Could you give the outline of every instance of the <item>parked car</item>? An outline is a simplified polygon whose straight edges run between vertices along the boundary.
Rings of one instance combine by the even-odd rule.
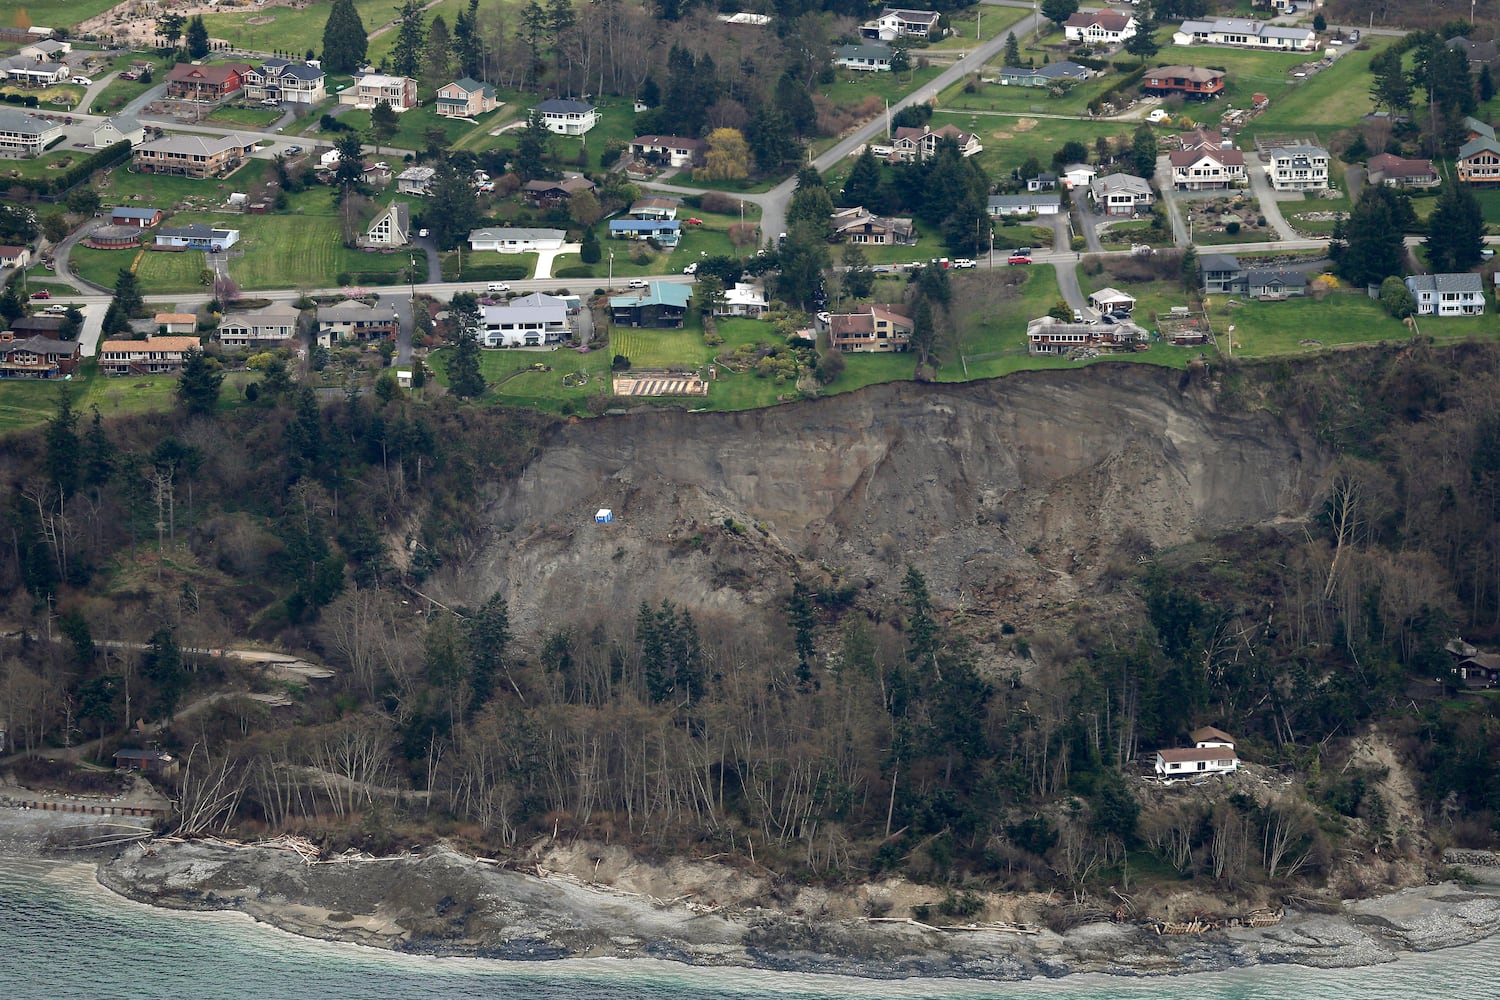
[[[704,224],[702,219],[695,218],[688,218],[686,221],[688,225],[699,226]]]
[[[958,269],[968,269],[976,267],[976,261],[968,258],[956,258],[951,263],[951,267]]]
[[[294,156],[303,153],[303,147],[296,144],[287,146],[286,154]]]
[[[56,303],[46,307],[45,312],[49,314],[62,314],[67,312],[70,307],[66,304]]]
[[[493,293],[507,293],[511,291],[511,287],[508,283],[502,282],[490,282],[487,286],[487,291]]]
[[[1158,108],[1149,113],[1145,120],[1150,123],[1159,123],[1165,121],[1172,116],[1167,110]]]
[[[1008,259],[1008,265],[1028,265],[1032,263],[1032,259],[1030,255],[1018,251],[1011,254]]]
[[[1114,325],[1117,321],[1113,315],[1107,313],[1100,316],[1101,320],[1104,325]]]
[[[92,86],[94,81],[90,78],[85,76],[73,76],[71,79],[73,83],[85,86]]]
[[[1495,255],[1495,249],[1486,247],[1480,250],[1482,260],[1491,260]]]
[[[633,279],[628,282],[628,287],[632,289],[644,289],[649,287],[649,283],[642,279]]]
[[[261,105],[269,107],[279,107],[280,101],[273,98],[266,98],[261,101]]]
[[[127,71],[120,74],[119,79],[135,81],[139,78],[139,74],[132,71]]]
[[[430,230],[427,228],[420,228],[417,235],[421,238],[427,238],[430,234]]]
[[[51,298],[51,292],[44,289],[31,294],[31,299],[36,300],[45,300]]]
[[[683,268],[683,274],[695,275],[698,268],[698,262],[694,262],[690,263]]]
[[[1084,320],[1084,315],[1081,309],[1073,309],[1073,323],[1082,323]]]

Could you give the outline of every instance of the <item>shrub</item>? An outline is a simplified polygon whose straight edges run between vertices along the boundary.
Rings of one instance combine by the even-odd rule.
[[[706,192],[699,199],[699,205],[704,212],[719,214],[737,214],[739,209],[739,199],[721,192]]]
[[[554,272],[554,276],[560,278],[590,278],[595,276],[594,268],[590,266],[581,264],[579,265],[572,265],[558,269]]]
[[[1230,221],[1225,225],[1226,232],[1230,235],[1235,235],[1239,233],[1241,229],[1241,223],[1238,221]]]

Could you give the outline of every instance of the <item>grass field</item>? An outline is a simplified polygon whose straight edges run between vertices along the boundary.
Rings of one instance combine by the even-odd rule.
[[[242,191],[261,182],[273,165],[267,160],[251,159],[228,178],[219,180],[136,173],[122,167],[113,168],[106,176],[96,177],[95,188],[105,206],[127,204],[148,205],[168,210],[179,204],[207,207],[224,204],[230,192]]]
[[[9,26],[19,25],[18,16],[24,10],[30,25],[58,28],[72,28],[84,21],[94,17],[116,5],[119,0],[0,0],[0,25]]]
[[[47,420],[55,410],[60,392],[65,390],[73,395],[73,410],[86,414],[95,404],[105,416],[158,411],[169,408],[174,404],[175,377],[155,376],[108,378],[98,374],[93,361],[88,360],[70,382],[15,379],[0,380],[0,433],[39,425]]]
[[[280,110],[252,105],[234,105],[217,108],[207,116],[206,121],[262,128],[269,125],[282,116]]]
[[[1333,66],[1288,90],[1279,99],[1273,95],[1269,108],[1249,123],[1243,131],[1240,146],[1249,146],[1257,134],[1282,132],[1300,134],[1317,133],[1324,142],[1329,133],[1354,124],[1374,109],[1369,90],[1371,79],[1369,69],[1371,58],[1391,44],[1391,39],[1379,38],[1371,41],[1369,49],[1356,49],[1340,57]]]
[[[149,62],[153,64],[152,80],[150,84],[139,81],[124,80],[117,77],[108,84],[102,92],[96,95],[90,111],[96,114],[112,114],[159,82],[171,62],[166,58],[149,52],[133,52],[114,62],[113,70],[127,70],[132,62]]]
[[[1354,290],[1340,290],[1320,302],[1308,297],[1280,302],[1245,301],[1235,308],[1217,300],[1210,313],[1215,330],[1223,336],[1232,323],[1234,353],[1257,357],[1311,354],[1342,345],[1404,340],[1412,335],[1401,322],[1390,317],[1377,302]],[[1421,334],[1443,340],[1456,340],[1477,337],[1495,337],[1498,333],[1493,315],[1469,318],[1418,318]]]
[[[1068,141],[1079,140],[1091,149],[1096,136],[1129,133],[1130,123],[1083,121],[1060,119],[982,115],[959,112],[938,111],[934,114],[930,125],[935,129],[947,124],[978,134],[985,149],[975,157],[992,179],[1006,176],[1026,162],[1029,157],[1035,156],[1045,168],[1049,167],[1053,153]]]
[[[1005,33],[1029,13],[1022,7],[976,7],[965,10],[949,12],[948,16],[952,33],[949,37],[920,49],[913,50],[914,54],[966,51],[975,47],[976,41],[990,39]]]

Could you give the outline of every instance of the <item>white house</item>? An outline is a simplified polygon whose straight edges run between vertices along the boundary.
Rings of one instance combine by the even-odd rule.
[[[590,131],[598,123],[598,113],[596,107],[586,102],[572,100],[551,99],[540,102],[532,110],[539,114],[545,127],[556,134],[567,135],[581,135]]]
[[[1098,173],[1097,167],[1089,164],[1077,163],[1065,165],[1062,174],[1062,178],[1066,187],[1070,190],[1089,186]]]
[[[1243,186],[1247,181],[1243,151],[1218,147],[1203,147],[1195,149],[1175,150],[1169,153],[1172,184],[1178,190],[1207,190]]]
[[[1109,10],[1076,11],[1064,24],[1065,39],[1071,42],[1111,45],[1122,43],[1137,33],[1138,23],[1134,16],[1128,13]]]
[[[300,313],[295,307],[287,304],[272,304],[259,309],[241,313],[230,313],[221,321],[216,337],[226,347],[253,349],[272,349],[285,346],[296,337]]]
[[[924,160],[933,155],[939,142],[946,138],[952,138],[957,143],[962,156],[969,157],[981,152],[983,148],[976,134],[964,132],[950,123],[934,130],[926,127],[897,127],[887,160],[912,162]]]
[[[941,37],[942,31],[938,26],[941,15],[935,11],[885,8],[879,17],[861,26],[861,36],[888,42],[903,37],[933,40]]]
[[[1023,194],[989,196],[987,203],[988,214],[992,217],[1031,215],[1056,215],[1062,211],[1062,198],[1060,193],[1039,191]]]
[[[327,96],[325,88],[325,74],[319,66],[277,58],[265,60],[258,68],[251,68],[245,75],[245,88],[247,100],[271,100],[289,103],[309,105],[322,102]]]
[[[472,251],[494,251],[502,253],[519,253],[562,249],[566,236],[566,231],[558,229],[493,227],[472,230],[468,239]]]
[[[142,144],[145,140],[145,127],[133,117],[124,114],[108,118],[93,128],[91,135],[92,147],[101,149],[122,141],[129,141],[133,147]]]
[[[0,108],[0,155],[15,157],[29,157],[38,155],[52,142],[64,134],[60,124],[12,108]]]
[[[892,49],[886,44],[871,42],[843,45],[835,52],[834,65],[857,71],[878,72],[891,70]]]
[[[736,282],[733,288],[725,290],[722,303],[713,308],[714,316],[740,316],[754,318],[761,318],[768,309],[768,305],[764,288],[758,284],[741,282]]]
[[[422,166],[414,166],[408,168],[396,177],[398,193],[425,196],[429,193],[431,184],[436,174],[435,168]]]
[[[372,109],[378,104],[387,104],[398,113],[402,113],[417,105],[417,83],[413,78],[371,74],[357,79],[354,84],[339,94],[339,103],[367,110]]]
[[[1239,769],[1239,758],[1232,747],[1215,747],[1168,749],[1158,750],[1155,757],[1154,769],[1157,777],[1164,781],[1171,781],[1212,774],[1231,773]]]
[[[1285,51],[1312,51],[1316,46],[1316,32],[1310,28],[1277,25],[1267,22],[1241,18],[1217,18],[1213,20],[1184,20],[1173,36],[1173,43],[1177,45],[1201,44]]]
[[[1328,188],[1330,156],[1326,150],[1312,145],[1300,144],[1274,148],[1262,154],[1263,158],[1269,158],[1265,170],[1274,189],[1278,191],[1321,190]]]
[[[633,157],[640,159],[656,158],[659,162],[672,167],[680,167],[691,166],[702,159],[706,144],[703,140],[670,136],[637,136],[630,143],[630,152]]]
[[[1415,298],[1419,315],[1452,316],[1478,316],[1485,312],[1482,275],[1475,273],[1447,273],[1441,274],[1407,276],[1404,282]]]
[[[570,334],[567,304],[563,299],[537,292],[514,299],[504,305],[492,304],[482,306],[481,326],[479,336],[481,346],[487,348],[504,348],[542,345],[559,342]]]
[[[1090,197],[1099,213],[1112,216],[1129,216],[1150,208],[1155,198],[1148,180],[1136,176],[1117,172],[1101,177],[1095,177],[1089,184]]]
[[[409,206],[404,202],[393,202],[383,210],[377,213],[360,242],[361,246],[388,247],[406,246],[409,242],[410,238]]]

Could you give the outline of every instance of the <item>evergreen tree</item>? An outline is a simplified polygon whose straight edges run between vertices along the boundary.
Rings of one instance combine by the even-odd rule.
[[[112,337],[130,330],[130,319],[127,313],[121,309],[118,303],[112,299],[107,309],[101,325],[102,332],[105,336]]]
[[[72,398],[66,386],[58,392],[57,408],[53,417],[48,423],[45,431],[46,465],[49,480],[56,485],[63,498],[69,497],[77,490],[81,477],[81,461],[82,447],[77,431],[77,414],[72,405]]]
[[[456,16],[452,34],[453,40],[453,55],[457,61],[463,75],[477,80],[482,79],[482,41],[479,33],[478,16],[478,0],[469,0],[468,7]]]
[[[660,88],[652,75],[648,74],[643,82],[639,95],[639,101],[648,108],[657,108],[661,102],[661,93]]]
[[[335,170],[335,182],[342,187],[356,184],[360,181],[363,171],[363,143],[358,133],[351,131],[340,134],[333,144],[339,155]],[[372,112],[372,125],[375,118]]]
[[[172,629],[164,626],[152,635],[142,663],[142,673],[154,689],[155,697],[155,710],[161,718],[170,721],[187,686],[188,678],[183,664],[181,652]]]
[[[763,103],[757,110],[745,130],[746,141],[759,172],[763,174],[778,174],[783,166],[796,160],[799,155],[799,148],[784,117],[775,108]]]
[[[207,56],[211,50],[209,36],[201,15],[194,15],[187,23],[185,38],[187,50],[192,59],[201,59]]]
[[[1428,220],[1428,235],[1424,243],[1430,268],[1435,274],[1467,271],[1479,264],[1484,246],[1483,237],[1485,227],[1483,213],[1469,185],[1449,181],[1444,185]]]
[[[1370,93],[1372,99],[1377,108],[1382,107],[1389,111],[1398,112],[1411,108],[1413,87],[1411,78],[1404,67],[1401,51],[1393,47],[1384,50],[1371,59],[1370,67],[1373,77]]]
[[[823,272],[829,265],[828,244],[815,228],[805,223],[789,225],[788,237],[779,252],[780,274],[776,282],[777,296],[806,308],[816,300],[823,287]]]
[[[774,93],[774,105],[792,128],[794,135],[801,137],[815,130],[817,114],[807,86],[790,67],[777,80]]]
[[[790,226],[804,222],[825,241],[833,235],[831,217],[833,210],[832,200],[820,176],[814,167],[808,166],[800,170],[797,177],[797,186],[787,209],[787,221]]]
[[[1409,199],[1404,199],[1392,189],[1383,185],[1373,185],[1365,188],[1345,223],[1335,235],[1342,238],[1342,246],[1336,253],[1337,273],[1355,286],[1380,285],[1386,277],[1404,273],[1406,252],[1403,238],[1405,215],[1411,212]]]
[[[476,711],[486,705],[494,694],[496,676],[505,669],[505,656],[512,637],[509,625],[508,606],[502,594],[496,593],[490,597],[480,609],[466,622],[466,637],[470,663],[470,709]]]
[[[1044,0],[1041,4],[1041,12],[1043,16],[1059,27],[1079,9],[1079,0]]]
[[[880,212],[879,208],[875,207],[880,200],[881,167],[868,143],[852,166],[848,177],[840,193],[839,204],[844,207],[863,206],[873,212]]]
[[[1496,96],[1496,87],[1489,64],[1482,65],[1477,81],[1477,89],[1480,102],[1487,103]]]
[[[116,462],[116,454],[114,446],[105,431],[99,407],[95,404],[92,408],[92,419],[85,443],[84,450],[83,472],[85,485],[96,488],[105,484],[113,474]]]
[[[936,337],[936,329],[935,318],[931,304],[926,297],[919,297],[913,314],[913,328],[910,338],[910,348],[917,353],[918,365],[926,365],[933,359]]]
[[[7,324],[6,330],[12,321],[25,315],[26,311],[25,303],[15,283],[7,283],[0,295],[0,318]]]
[[[133,316],[141,311],[144,306],[144,300],[135,274],[129,268],[121,268],[117,273],[117,278],[114,290],[114,302],[129,316]]]
[[[1201,270],[1197,252],[1193,246],[1189,245],[1184,251],[1181,262],[1181,276],[1185,290],[1191,294],[1197,291],[1201,286]]]
[[[446,359],[450,391],[461,398],[476,398],[484,393],[486,386],[481,367],[481,352],[476,321],[473,325],[462,323],[455,337],[454,344]]]
[[[1004,66],[1014,68],[1019,68],[1021,63],[1021,56],[1019,43],[1013,30],[1007,34],[1004,49]]]
[[[598,263],[602,258],[602,248],[596,232],[592,226],[585,230],[580,250],[580,259],[582,263],[589,264]]]
[[[1124,42],[1124,49],[1139,60],[1141,65],[1159,52],[1160,46],[1155,37],[1158,25],[1154,15],[1149,12],[1141,19],[1135,34]]]
[[[1133,136],[1132,155],[1133,166],[1136,174],[1148,180],[1154,175],[1158,153],[1158,145],[1155,133],[1149,126],[1143,125],[1138,127]]]
[[[422,79],[429,89],[435,90],[449,83],[458,75],[454,71],[454,44],[445,20],[441,15],[435,15],[427,32],[425,51],[425,58],[422,65]]]
[[[938,627],[925,577],[914,566],[909,564],[902,585],[902,593],[906,606],[905,633],[907,638],[906,659],[921,670],[936,663]]]
[[[793,630],[795,651],[798,659],[797,676],[799,688],[807,692],[817,686],[811,668],[815,649],[814,640],[816,624],[816,617],[809,588],[800,580],[796,580],[787,606],[789,624]]]
[[[365,63],[368,45],[367,31],[352,0],[333,0],[323,34],[322,57],[323,70],[329,73],[352,73]]]
[[[527,125],[519,135],[513,169],[523,180],[544,179],[551,174],[545,165],[544,160],[550,148],[551,133],[546,127],[539,113],[533,111],[529,117]]]
[[[212,414],[216,408],[224,376],[217,366],[199,349],[194,348],[186,354],[176,390],[177,399],[188,413],[200,415]]]
[[[430,188],[429,203],[424,217],[439,248],[448,249],[458,246],[465,240],[479,218],[478,197],[472,185],[454,166],[450,160],[439,163]]]
[[[845,269],[844,280],[845,288],[850,295],[856,298],[864,298],[869,296],[873,289],[875,274],[868,264],[867,257],[862,247],[856,244],[851,244],[845,249],[842,262]]]
[[[380,155],[380,148],[382,144],[393,136],[399,126],[397,112],[389,103],[379,102],[371,109],[370,116],[371,133],[376,145],[376,155]],[[362,161],[355,160],[355,165],[362,168]]]
[[[424,6],[420,0],[405,0],[397,12],[397,35],[391,56],[391,67],[394,74],[405,77],[416,77],[421,70],[426,34],[424,20]]]

